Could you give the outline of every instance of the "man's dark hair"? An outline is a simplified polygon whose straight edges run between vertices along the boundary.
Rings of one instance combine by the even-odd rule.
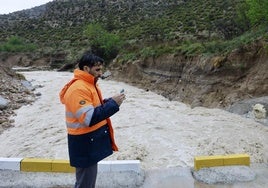
[[[85,53],[79,61],[78,64],[79,69],[82,70],[83,70],[83,67],[86,66],[90,67],[91,68],[96,65],[101,64],[105,63],[103,62],[105,61],[101,58],[91,53]]]

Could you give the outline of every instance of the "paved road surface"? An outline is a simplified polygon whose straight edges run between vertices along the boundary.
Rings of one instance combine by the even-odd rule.
[[[263,188],[268,187],[268,164],[263,164],[261,165],[255,165],[250,167],[250,172],[255,174],[254,180],[247,182],[238,182],[227,184],[208,184],[197,181],[192,177],[191,169],[187,168],[183,168],[177,167],[166,169],[152,170],[144,172],[137,174],[133,172],[121,173],[120,172],[107,174],[103,173],[99,173],[96,188],[113,188],[128,187],[133,188],[137,187],[142,188]],[[0,187],[26,188],[69,188],[73,187],[74,178],[74,174],[68,173],[43,173],[25,172],[4,170],[0,170]],[[212,177],[210,173],[209,177],[204,177],[205,179],[218,177]],[[223,172],[220,177],[227,176]],[[242,178],[245,174],[241,174]]]

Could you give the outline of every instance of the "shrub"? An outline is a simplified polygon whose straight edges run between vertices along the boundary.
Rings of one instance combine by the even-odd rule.
[[[25,42],[24,41],[23,39],[16,36],[13,36],[9,38],[7,42],[6,42],[1,45],[0,46],[0,51],[11,52],[25,52],[34,51],[36,50],[36,46],[33,44],[29,44]]]
[[[118,35],[111,33],[110,33],[103,28],[100,24],[89,24],[84,31],[85,35],[87,36],[89,40],[89,44],[91,45],[92,52],[102,57],[107,60],[110,60],[116,57],[122,45],[122,42]]]
[[[246,2],[249,7],[249,8],[247,12],[247,16],[248,16],[250,20],[253,25],[258,24],[258,25],[261,24],[261,25],[266,24],[268,23],[268,1],[266,0],[246,0]]]

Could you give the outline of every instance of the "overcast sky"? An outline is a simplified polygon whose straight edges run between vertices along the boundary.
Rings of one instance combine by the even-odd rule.
[[[42,5],[43,4],[47,4],[45,3],[49,2],[53,0],[0,0],[0,14],[7,14],[12,12],[21,10],[26,9],[32,8],[36,6]]]

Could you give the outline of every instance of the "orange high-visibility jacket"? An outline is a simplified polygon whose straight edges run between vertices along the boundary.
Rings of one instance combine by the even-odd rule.
[[[74,72],[74,78],[68,83],[63,88],[60,93],[60,98],[61,102],[65,105],[66,122],[67,130],[69,136],[76,136],[88,134],[98,130],[104,126],[108,124],[112,148],[113,151],[119,151],[115,143],[113,130],[111,122],[109,118],[111,116],[119,110],[119,105],[112,99],[108,99],[104,103],[102,97],[101,92],[93,76],[81,70],[76,69]],[[73,148],[69,146],[69,154],[73,152]],[[71,140],[67,140],[69,145],[73,145],[73,143],[69,143]],[[84,143],[77,143],[77,145],[82,144]],[[73,146],[76,147],[82,147],[80,146]]]

